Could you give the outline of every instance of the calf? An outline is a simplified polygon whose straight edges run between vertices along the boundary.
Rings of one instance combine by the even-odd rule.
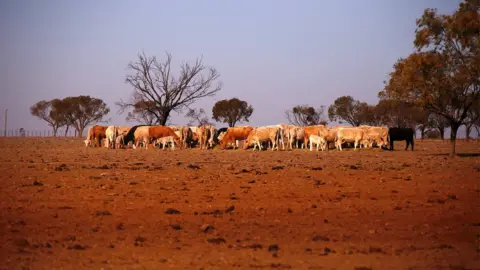
[[[313,144],[317,145],[316,146],[316,151],[319,151],[319,145],[321,148],[323,152],[326,148],[326,141],[323,137],[316,135],[310,135],[309,139],[310,143],[310,151],[313,151]]]
[[[148,149],[148,145],[150,144],[151,140],[155,140],[161,138],[169,136],[172,136],[174,139],[174,143],[178,145],[180,144],[180,140],[179,138],[172,129],[166,126],[153,126],[148,129],[148,137],[144,138],[144,142],[146,143],[146,149]]]
[[[167,136],[157,139],[156,142],[158,144],[162,144],[162,148],[164,151],[166,145],[169,143],[171,143],[172,146],[171,147],[173,151],[175,148],[175,144],[174,137],[172,136]]]

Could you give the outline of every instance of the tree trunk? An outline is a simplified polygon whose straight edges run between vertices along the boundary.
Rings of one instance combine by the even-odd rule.
[[[445,127],[438,127],[437,129],[439,130],[440,136],[441,139],[444,140]]]
[[[58,127],[53,127],[53,136],[56,137],[57,135]]]
[[[451,156],[455,156],[456,154],[456,142],[457,130],[458,132],[459,125],[455,123],[456,124],[451,124],[451,133],[450,140],[452,147]]]
[[[78,133],[79,134],[77,134],[79,138],[81,138],[83,134],[83,132],[85,128],[85,126],[80,126],[76,127],[76,129]]]
[[[469,140],[472,138],[470,136],[473,125],[472,123],[468,123],[470,124],[465,124],[466,130],[466,139]]]
[[[235,122],[230,122],[228,123],[229,127],[234,127],[235,126]]]
[[[170,114],[170,110],[165,110],[165,112],[164,110],[160,116],[160,120],[159,118],[158,121],[159,125],[165,126],[168,120],[169,114]]]
[[[66,128],[65,133],[65,135],[66,137],[69,129],[69,125],[67,125]]]
[[[421,140],[423,140],[424,139],[426,127],[424,126],[423,125],[420,129],[421,133]]]

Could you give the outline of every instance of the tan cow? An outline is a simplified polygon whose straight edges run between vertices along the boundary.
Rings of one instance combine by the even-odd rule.
[[[326,143],[326,150],[330,149],[329,148],[329,143],[333,143],[335,144],[337,133],[337,131],[338,127],[328,128],[330,127],[324,127],[319,129],[319,133],[318,135],[324,139]]]
[[[299,142],[301,145],[302,150],[305,146],[304,142],[305,140],[305,132],[303,128],[301,127],[288,127],[288,131],[287,132],[288,134],[287,139],[288,137],[288,142],[290,149],[293,149],[293,145],[295,142],[297,150],[299,147]]]
[[[354,149],[355,151],[358,145],[359,147],[359,143],[363,140],[365,132],[363,128],[353,127],[341,127],[337,129],[337,134],[336,147],[341,151],[343,151],[342,146],[343,143],[348,142],[353,142],[354,144]]]
[[[358,127],[364,129],[365,133],[364,139],[362,140],[361,145],[362,143],[364,147],[373,147],[373,144],[376,143],[378,147],[383,147],[381,146],[387,145],[388,132],[388,128],[384,127],[379,127],[362,125]]]
[[[148,126],[141,126],[137,127],[134,131],[134,139],[132,147],[135,149],[138,148],[138,147],[140,143],[144,143],[143,144],[145,148],[149,142],[149,128],[154,126],[150,126],[146,125]],[[128,143],[128,142],[129,141],[125,142]]]
[[[272,151],[274,151],[276,146],[277,152],[279,149],[278,144],[281,137],[282,128],[276,126],[271,126],[267,127],[259,127],[252,130],[249,134],[245,142],[243,149],[247,149],[249,146],[254,145],[254,152],[258,144],[259,150],[262,150],[261,143],[266,142],[271,142],[272,146]]]

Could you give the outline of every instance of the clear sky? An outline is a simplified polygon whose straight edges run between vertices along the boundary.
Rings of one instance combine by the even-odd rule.
[[[126,99],[132,94],[132,88],[124,82],[128,63],[135,60],[140,51],[163,58],[166,51],[171,53],[176,67],[183,61],[193,61],[202,54],[206,65],[215,67],[220,73],[224,88],[214,97],[201,100],[193,106],[204,109],[211,115],[211,108],[216,101],[227,98],[237,97],[253,105],[254,111],[250,123],[255,126],[286,122],[283,111],[298,104],[329,105],[339,96],[348,95],[371,104],[377,104],[377,95],[397,59],[412,52],[416,18],[421,16],[425,8],[437,8],[440,13],[453,13],[461,0],[305,0],[297,1],[275,0],[218,1],[208,0],[197,1],[109,0],[100,1],[4,0],[0,2],[0,113],[2,128],[5,108],[9,110],[9,129],[47,129],[46,123],[30,115],[28,107],[40,100],[80,95],[90,95],[103,99],[112,109],[108,116],[113,124],[126,124],[125,115],[118,115],[114,103],[121,98]],[[187,120],[173,112],[172,124],[186,124]]]

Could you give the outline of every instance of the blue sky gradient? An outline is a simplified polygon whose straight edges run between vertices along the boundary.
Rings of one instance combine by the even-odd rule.
[[[126,125],[125,115],[118,115],[114,103],[122,98],[128,99],[133,89],[124,82],[128,63],[137,59],[137,54],[142,51],[163,59],[166,51],[172,54],[175,71],[181,62],[192,61],[202,55],[206,65],[215,67],[220,72],[223,90],[214,97],[201,100],[195,104],[194,108],[204,108],[211,115],[211,108],[216,101],[237,96],[255,107],[250,124],[255,126],[286,122],[283,111],[298,104],[308,104],[314,106],[329,105],[339,96],[348,95],[371,104],[377,104],[377,95],[397,59],[412,52],[416,18],[421,16],[425,8],[437,8],[440,13],[452,13],[458,6],[459,0],[360,0],[250,1],[147,1],[101,1],[5,0],[0,2],[0,74],[2,98],[0,102],[0,116],[3,121],[5,107],[9,109],[9,129],[47,129],[46,123],[30,115],[28,107],[40,100],[79,95],[91,95],[102,99],[111,107],[111,124]],[[187,124],[184,116],[173,113],[171,121],[175,124]],[[217,127],[225,126],[218,122]]]

